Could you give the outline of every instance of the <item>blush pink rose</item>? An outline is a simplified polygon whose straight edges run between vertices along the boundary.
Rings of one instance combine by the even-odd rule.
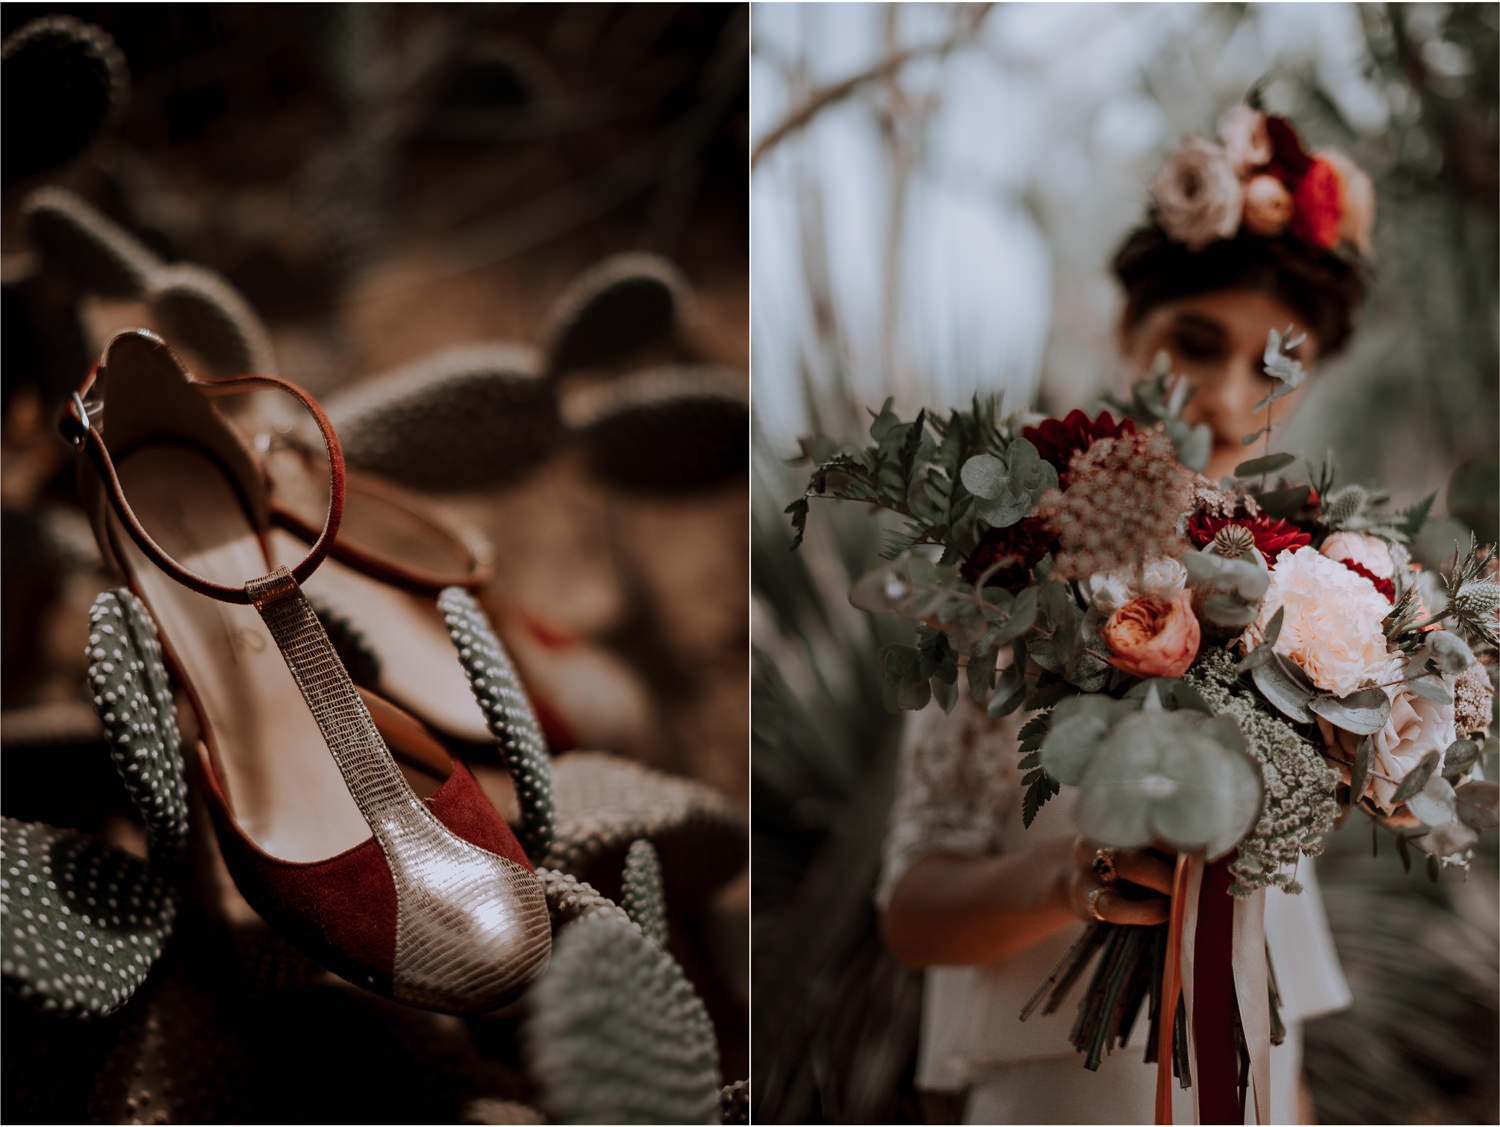
[[[1126,673],[1140,677],[1180,677],[1191,665],[1196,656],[1201,639],[1200,625],[1192,609],[1192,592],[1184,590],[1169,599],[1145,595],[1133,599],[1112,614],[1104,627],[1103,636],[1111,654],[1110,662]]]
[[[1391,703],[1391,714],[1385,726],[1371,736],[1373,773],[1370,778],[1367,794],[1379,809],[1388,814],[1398,813],[1399,806],[1393,800],[1400,781],[1430,752],[1438,752],[1438,772],[1442,769],[1443,753],[1457,737],[1454,706],[1427,700],[1399,683],[1404,663],[1394,656],[1383,671],[1385,680],[1398,682],[1384,685],[1383,690]],[[1353,761],[1362,737],[1337,728],[1319,716],[1317,722],[1326,743],[1347,762]],[[1443,682],[1451,693],[1455,679],[1444,675]]]
[[[1251,171],[1265,165],[1272,159],[1273,151],[1265,115],[1243,102],[1230,107],[1221,118],[1219,124],[1219,136],[1228,157],[1237,174],[1245,178]]]

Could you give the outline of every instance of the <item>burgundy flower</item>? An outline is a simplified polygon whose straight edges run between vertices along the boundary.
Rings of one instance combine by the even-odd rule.
[[[1043,460],[1049,463],[1058,471],[1060,486],[1065,489],[1068,483],[1068,469],[1074,454],[1087,450],[1096,440],[1137,433],[1135,423],[1127,418],[1117,422],[1108,411],[1101,412],[1097,418],[1091,420],[1082,410],[1074,409],[1063,419],[1050,418],[1037,425],[1023,428],[1022,436],[1034,446]]]
[[[993,528],[987,532],[962,566],[961,573],[966,581],[974,583],[991,567],[1008,557],[1010,561],[991,575],[987,582],[988,586],[1000,586],[1014,593],[1029,584],[1031,570],[1058,542],[1041,517],[1028,517],[1006,528]]]
[[[1310,535],[1286,521],[1264,517],[1219,517],[1199,513],[1190,517],[1187,530],[1189,538],[1194,545],[1201,548],[1209,544],[1220,529],[1228,525],[1239,525],[1251,532],[1256,547],[1261,553],[1269,567],[1274,568],[1275,557],[1284,550],[1293,550],[1310,544]]]
[[[1339,561],[1352,571],[1370,581],[1383,597],[1390,603],[1395,604],[1395,585],[1391,579],[1379,577],[1363,565],[1348,559],[1340,559]]]
[[[1266,119],[1266,129],[1272,148],[1272,157],[1266,170],[1280,179],[1293,193],[1314,161],[1305,149],[1295,129],[1286,118],[1269,114]]]

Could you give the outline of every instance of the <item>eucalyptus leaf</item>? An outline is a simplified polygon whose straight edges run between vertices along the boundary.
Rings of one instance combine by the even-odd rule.
[[[1141,847],[1159,839],[1181,852],[1205,851],[1211,861],[1232,849],[1257,821],[1262,807],[1263,787],[1259,766],[1245,753],[1220,742],[1225,733],[1194,712],[1135,712],[1120,721],[1094,757],[1080,786],[1076,818],[1080,833],[1094,842],[1122,848]]]
[[[1268,645],[1260,645],[1249,651],[1246,655],[1236,666],[1236,672],[1243,675],[1274,660],[1274,649]]]
[[[1243,629],[1255,621],[1259,612],[1260,602],[1247,602],[1237,594],[1216,592],[1203,598],[1199,607],[1202,618],[1214,626],[1226,629]]]
[[[976,503],[976,513],[981,521],[994,528],[1007,528],[1017,523],[1029,515],[1034,504],[1034,496],[1027,492],[1007,492],[992,500],[981,500]]]
[[[1296,462],[1295,456],[1289,453],[1281,452],[1267,455],[1246,461],[1236,466],[1234,473],[1236,477],[1245,478],[1259,476],[1275,472]]]
[[[966,677],[971,696],[975,703],[985,703],[994,680],[995,670],[998,654],[994,651],[971,657],[966,667]]]
[[[1207,715],[1214,715],[1214,710],[1193,685],[1185,681],[1177,681],[1172,688],[1172,693],[1179,709],[1188,709],[1201,712]]]
[[[951,713],[957,702],[958,696],[956,684],[935,676],[931,680],[930,684],[933,699],[938,703],[944,713]]]
[[[1015,599],[1010,609],[1010,615],[996,632],[992,640],[993,644],[997,647],[1008,645],[1031,629],[1038,617],[1038,595],[1035,587],[1026,587]]]
[[[1373,755],[1373,740],[1367,736],[1358,742],[1351,773],[1351,802],[1358,802],[1364,795],[1368,785]]]
[[[1041,765],[1052,778],[1065,785],[1078,785],[1105,737],[1116,722],[1133,710],[1129,706],[1100,696],[1082,696],[1069,699],[1055,711],[1046,737],[1040,749]]]
[[[1449,782],[1435,775],[1420,790],[1406,799],[1407,811],[1430,827],[1440,827],[1453,822],[1458,816],[1455,799],[1455,790]]]
[[[1474,662],[1474,655],[1465,641],[1456,633],[1446,630],[1436,630],[1428,633],[1426,647],[1427,654],[1440,672],[1453,675],[1461,674]]]
[[[1305,484],[1267,492],[1258,497],[1259,506],[1265,515],[1278,519],[1286,519],[1296,515],[1307,503],[1311,494],[1310,487]]]
[[[1252,669],[1251,674],[1255,686],[1268,701],[1287,717],[1302,723],[1314,723],[1314,717],[1308,706],[1317,692],[1311,683],[1295,664],[1280,656],[1273,654],[1273,660]]]
[[[1214,433],[1207,423],[1201,423],[1188,431],[1187,438],[1181,441],[1173,439],[1178,447],[1178,461],[1198,473],[1203,473],[1203,467],[1209,464],[1209,456],[1214,450]]]
[[[1338,698],[1322,695],[1313,697],[1307,704],[1309,710],[1343,730],[1360,735],[1371,735],[1383,729],[1390,718],[1391,704],[1385,692],[1376,688],[1369,688]]]
[[[1440,754],[1438,751],[1429,751],[1422,759],[1399,783],[1391,799],[1391,805],[1399,805],[1423,789],[1437,768]]]
[[[1464,824],[1478,830],[1490,830],[1500,827],[1500,784],[1492,782],[1472,781],[1458,788],[1455,793],[1457,814]]]
[[[1001,672],[996,687],[987,704],[987,713],[993,719],[998,719],[1013,712],[1024,700],[1027,686],[1021,670],[1017,666],[1013,665]]]
[[[1441,678],[1434,674],[1420,676],[1406,682],[1406,686],[1415,694],[1437,704],[1451,704],[1453,700],[1452,695]]]
[[[1284,623],[1285,615],[1285,606],[1278,606],[1276,610],[1268,622],[1263,632],[1262,643],[1267,646],[1273,646],[1278,639]]]
[[[1445,751],[1443,776],[1451,781],[1458,778],[1471,768],[1481,755],[1479,745],[1473,740],[1462,738],[1454,741]]]
[[[972,456],[964,463],[960,473],[960,479],[963,485],[972,495],[983,500],[995,500],[1009,490],[1007,466],[998,458],[986,452]]]

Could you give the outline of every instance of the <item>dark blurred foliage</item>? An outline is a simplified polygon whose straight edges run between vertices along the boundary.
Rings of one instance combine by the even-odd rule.
[[[748,18],[742,5],[349,4],[345,5],[80,5],[46,8],[94,22],[113,36],[129,61],[133,89],[114,144],[99,156],[95,201],[165,255],[202,263],[227,275],[265,316],[309,316],[338,298],[350,272],[378,257],[399,226],[405,234],[435,234],[463,227],[494,255],[570,235],[602,216],[639,229],[639,247],[670,255],[691,249],[690,230],[728,226],[723,242],[744,241]],[[35,6],[17,4],[0,15],[5,34],[43,13]],[[8,120],[37,113],[37,106],[12,98],[3,109]],[[221,206],[233,199],[232,223]]]

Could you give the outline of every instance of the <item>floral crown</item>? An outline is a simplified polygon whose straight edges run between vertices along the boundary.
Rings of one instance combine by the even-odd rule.
[[[1155,218],[1169,238],[1197,251],[1218,240],[1231,239],[1242,229],[1269,239],[1286,235],[1331,253],[1346,245],[1365,258],[1370,257],[1375,195],[1370,177],[1345,155],[1328,149],[1310,153],[1289,121],[1244,102],[1231,107],[1218,122],[1219,143],[1191,134],[1168,157],[1150,185]]]

